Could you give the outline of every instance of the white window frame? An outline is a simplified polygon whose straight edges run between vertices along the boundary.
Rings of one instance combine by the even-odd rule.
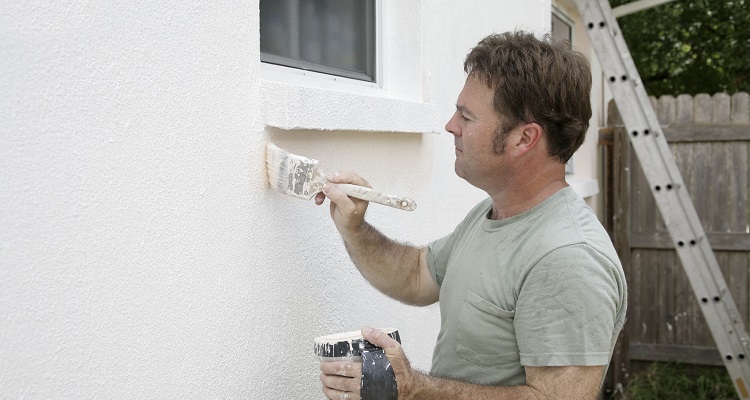
[[[442,132],[442,115],[438,106],[424,102],[422,98],[422,79],[421,34],[413,34],[422,30],[418,25],[420,8],[418,3],[397,1],[376,0],[375,7],[376,21],[375,25],[376,81],[370,82],[266,63],[261,63],[262,86],[261,91],[264,120],[267,126],[288,130],[334,130],[425,133]],[[411,54],[413,58],[405,58],[402,54]]]

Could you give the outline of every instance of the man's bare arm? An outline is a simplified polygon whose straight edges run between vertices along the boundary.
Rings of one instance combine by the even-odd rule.
[[[422,306],[432,304],[438,300],[439,288],[432,277],[427,266],[427,249],[397,242],[384,235],[364,220],[364,216],[368,202],[350,198],[334,185],[325,185],[323,194],[331,200],[331,216],[344,241],[347,250],[353,262],[360,272],[372,285],[385,294],[404,303]],[[369,187],[368,183],[357,175],[339,175],[328,178],[335,183],[351,183]],[[323,199],[320,195],[316,200],[319,205]]]
[[[413,399],[452,400],[468,399],[481,400],[488,399],[496,400],[509,399],[526,400],[556,399],[565,400],[594,400],[598,399],[604,371],[604,366],[562,366],[558,367],[526,367],[527,384],[518,386],[483,386],[453,380],[436,378],[418,372],[412,388],[407,388],[408,394],[406,398]]]
[[[438,300],[439,288],[430,274],[427,265],[427,248],[419,248],[397,242],[387,237],[369,224],[365,222],[357,232],[346,236],[342,236],[347,250],[352,260],[360,272],[372,285],[385,294],[407,304],[422,306],[432,304]]]

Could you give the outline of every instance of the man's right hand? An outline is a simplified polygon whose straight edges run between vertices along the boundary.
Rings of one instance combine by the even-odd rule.
[[[341,183],[353,184],[366,187],[371,187],[367,181],[358,175],[353,173],[334,173],[336,174],[326,175],[326,179],[330,182],[323,187],[323,193],[318,194],[315,199],[315,204],[322,205],[326,197],[330,199],[330,210],[331,216],[339,232],[344,236],[356,232],[364,223],[364,216],[369,202],[349,197],[346,193],[337,187],[336,184]]]

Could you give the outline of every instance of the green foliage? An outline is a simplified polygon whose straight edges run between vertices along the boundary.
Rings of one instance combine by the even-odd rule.
[[[727,372],[723,367],[693,366],[675,363],[654,363],[644,372],[630,378],[624,398],[628,400],[651,400],[674,399],[714,400],[737,399],[737,395]]]
[[[732,94],[738,91],[750,91],[750,0],[678,0],[617,19],[648,93],[656,96],[667,95],[726,92]],[[613,8],[636,0],[609,0]]]

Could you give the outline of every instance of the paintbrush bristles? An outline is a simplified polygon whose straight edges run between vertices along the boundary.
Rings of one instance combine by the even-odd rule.
[[[327,182],[321,175],[316,166],[319,161],[292,154],[270,143],[267,146],[267,167],[270,186],[283,193],[309,200],[322,190],[322,186]]]
[[[269,183],[271,187],[285,193],[288,186],[286,182],[287,177],[283,176],[288,168],[288,159],[289,153],[286,151],[270,143],[266,146],[266,160]]]

